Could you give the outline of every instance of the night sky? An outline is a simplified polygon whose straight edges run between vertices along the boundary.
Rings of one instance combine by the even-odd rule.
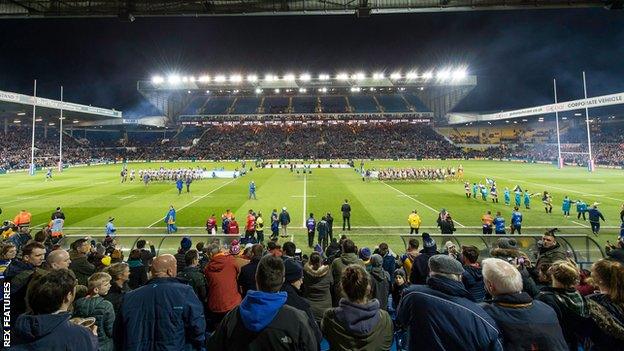
[[[64,85],[66,100],[141,113],[142,98],[136,91],[136,81],[176,69],[186,74],[244,73],[309,73],[364,72],[424,69],[458,64],[467,65],[470,73],[478,76],[478,87],[454,110],[459,111],[486,111],[517,108],[552,102],[552,77],[559,81],[560,100],[582,98],[581,70],[587,71],[589,96],[624,91],[624,12],[599,9],[577,9],[579,10],[499,11],[396,15],[380,15],[365,19],[347,16],[181,18],[138,18],[131,24],[114,19],[0,20],[0,89],[32,94],[32,79],[37,78],[42,97],[58,98],[58,85]]]

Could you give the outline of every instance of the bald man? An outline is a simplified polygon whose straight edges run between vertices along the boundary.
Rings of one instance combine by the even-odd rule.
[[[117,318],[115,337],[116,348],[120,350],[198,350],[202,348],[205,342],[205,325],[204,308],[191,286],[175,278],[177,270],[176,258],[172,255],[166,254],[154,259],[151,270],[152,278],[143,286],[125,294],[120,312]]]
[[[65,269],[69,269],[69,265],[71,264],[70,254],[65,250],[61,249],[57,249],[49,253],[46,261],[50,270]]]

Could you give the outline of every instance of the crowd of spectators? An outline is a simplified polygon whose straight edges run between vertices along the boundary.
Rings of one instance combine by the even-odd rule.
[[[217,241],[193,244],[190,237],[182,238],[178,253],[156,255],[154,246],[140,239],[126,258],[114,238],[106,237],[101,243],[86,237],[73,241],[68,252],[61,241],[51,240],[43,230],[27,241],[5,241],[0,249],[0,261],[4,280],[10,283],[10,304],[11,348],[20,350],[268,350],[422,350],[620,350],[624,341],[624,238],[608,251],[608,257],[595,261],[590,271],[581,271],[552,231],[545,233],[534,258],[523,252],[514,238],[500,237],[491,252],[484,252],[473,246],[456,247],[450,242],[438,250],[438,243],[427,233],[411,238],[405,252],[396,254],[383,242],[374,248],[360,247],[349,237],[333,238],[325,250],[319,245],[309,254],[304,254],[290,241],[270,240],[266,246],[252,241],[244,244],[236,240],[226,246]]]

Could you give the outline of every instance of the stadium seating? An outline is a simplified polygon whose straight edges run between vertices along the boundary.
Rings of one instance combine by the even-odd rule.
[[[359,95],[354,95],[349,97],[350,102],[355,111],[353,112],[362,113],[374,113],[379,112],[377,105],[372,96],[367,94],[363,94]]]
[[[258,108],[260,104],[260,99],[257,97],[238,97],[233,109],[232,114],[253,114],[258,112]]]
[[[287,113],[289,106],[289,97],[266,97],[264,100],[264,113],[278,114]]]
[[[320,96],[322,112],[327,113],[342,113],[347,112],[346,100],[345,100],[344,96]]]
[[[203,96],[196,96],[191,100],[187,106],[181,113],[181,115],[194,115],[198,114],[199,109],[205,104],[208,98],[209,97]]]
[[[414,107],[417,112],[429,112],[432,110],[426,106],[422,101],[422,100],[415,95],[415,94],[408,92],[401,93],[405,99],[410,105]]]
[[[232,105],[233,99],[232,97],[211,96],[202,107],[200,107],[197,114],[215,115],[222,114],[226,114],[229,107]]]
[[[409,108],[403,99],[400,94],[376,94],[376,98],[383,107],[386,112],[408,112]]]
[[[314,96],[298,96],[293,98],[292,102],[293,108],[293,113],[312,113],[316,112],[317,98]]]

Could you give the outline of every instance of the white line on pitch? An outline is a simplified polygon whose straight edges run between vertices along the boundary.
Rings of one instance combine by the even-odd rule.
[[[407,228],[407,226],[352,226],[353,229],[396,229]],[[557,228],[564,229],[577,229],[586,228],[589,226],[573,221],[575,223],[582,224],[579,226],[557,226]],[[81,230],[96,229],[100,229],[103,227],[73,227],[64,227],[64,230]],[[544,229],[554,227],[552,226],[524,226],[521,228],[528,229]],[[138,227],[115,227],[118,229],[149,229],[144,226]],[[205,229],[205,227],[177,227],[180,229]],[[482,226],[466,226],[462,228],[469,229],[482,229]],[[602,229],[619,229],[619,226],[601,226]],[[439,228],[436,226],[421,226],[420,229],[434,229]],[[48,223],[47,222],[37,225],[37,227]],[[151,227],[150,229],[159,228],[161,227]]]
[[[571,221],[574,223],[586,228],[589,228],[589,226],[578,222],[576,221]]]
[[[214,189],[202,196],[188,203],[180,208],[176,210],[176,213],[180,211],[198,201],[218,190],[223,187],[231,183],[237,179],[235,178],[225,183]],[[164,217],[163,217],[148,226],[147,228],[151,228],[152,227],[156,224],[162,221],[163,221]]]
[[[128,195],[130,196],[121,197],[120,200],[124,200],[126,199],[133,198],[136,196],[134,195]]]
[[[304,178],[303,199],[303,227],[306,227],[306,222],[307,202],[307,175],[304,174]]]
[[[305,196],[298,195],[294,195],[290,197],[297,198],[302,198]],[[305,197],[316,197],[316,195],[308,195]]]
[[[382,181],[383,184],[391,188],[405,196],[414,201],[418,203],[436,213],[440,213],[437,210],[426,204],[420,201],[398,189]],[[456,223],[461,227],[467,227],[462,224],[456,220],[452,220]]]

